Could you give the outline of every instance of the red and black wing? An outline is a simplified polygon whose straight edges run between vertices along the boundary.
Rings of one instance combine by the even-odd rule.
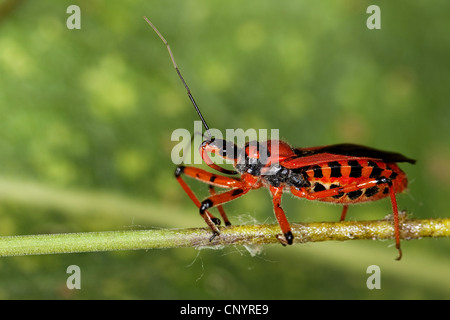
[[[417,161],[406,157],[398,153],[384,151],[364,146],[352,144],[337,144],[335,145],[331,145],[319,147],[303,148],[294,149],[297,157],[286,160],[281,163],[283,167],[290,169],[314,165],[326,162],[334,161],[357,160],[375,160],[387,162],[408,162],[413,164]]]

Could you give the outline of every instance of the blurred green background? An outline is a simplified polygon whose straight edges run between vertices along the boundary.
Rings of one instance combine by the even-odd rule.
[[[201,0],[179,1],[4,1],[0,1],[0,235],[7,235],[161,228],[201,227],[205,224],[172,175],[176,166],[170,161],[172,131],[180,127],[193,131],[194,111],[171,64],[166,48],[141,17],[147,15],[168,39],[180,67],[210,126],[223,130],[230,128],[280,129],[280,137],[297,147],[303,147],[350,142],[398,152],[418,160],[417,165],[402,164],[410,179],[409,192],[398,196],[399,208],[407,210],[413,218],[448,217],[450,184],[449,87],[450,22],[448,1],[376,1],[381,9],[381,30],[368,30],[366,9],[374,1],[213,1]],[[316,243],[290,247],[270,246],[254,257],[243,247],[209,250],[183,249],[0,258],[0,299],[444,299],[450,298],[450,242],[447,238],[403,241],[404,260],[397,262],[393,241],[367,241]],[[232,223],[275,222],[268,191],[258,190],[225,206]],[[283,204],[290,221],[336,221],[340,215],[340,207],[297,199],[286,194]],[[389,200],[349,208],[348,220],[381,219],[391,211]],[[73,263],[81,267],[81,290],[66,289],[66,268]],[[81,7],[81,30],[68,30],[66,8],[73,3]],[[367,267],[374,264],[381,268],[381,290],[366,289]],[[195,182],[191,184],[200,195],[207,195],[207,186]]]

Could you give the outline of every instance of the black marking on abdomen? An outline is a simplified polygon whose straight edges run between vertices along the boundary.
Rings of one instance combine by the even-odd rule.
[[[368,188],[367,188],[364,194],[367,197],[371,197],[378,193],[379,192],[379,188],[376,186]]]
[[[332,161],[334,162],[329,162],[328,165],[331,169],[330,177],[338,178],[342,176],[341,169],[341,165],[336,161]]]
[[[317,178],[323,178],[323,174],[322,169],[320,166],[316,165],[315,165],[310,169],[312,169],[314,173],[314,177]]]
[[[357,191],[348,192],[347,195],[350,200],[354,200],[360,197],[363,193],[363,191],[361,190],[355,190]]]
[[[326,190],[326,187],[322,184],[318,182],[316,182],[314,186],[314,192],[317,192]]]
[[[372,170],[370,175],[369,178],[376,178],[380,177],[380,176],[383,171],[383,169],[379,167],[376,163],[372,161],[368,161],[368,166],[372,167]]]
[[[348,160],[348,164],[351,168],[351,171],[349,175],[349,177],[354,178],[360,178],[362,175],[362,167],[358,161],[356,160],[350,160],[349,162]]]
[[[399,175],[395,172],[393,170],[391,174],[389,177],[389,179],[393,180],[394,179]]]

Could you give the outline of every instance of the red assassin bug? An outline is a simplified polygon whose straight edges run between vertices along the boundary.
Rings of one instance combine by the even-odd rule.
[[[414,164],[415,160],[410,159],[398,153],[383,151],[355,144],[341,144],[307,148],[293,148],[285,142],[277,140],[269,140],[264,144],[256,142],[247,142],[244,147],[239,147],[232,142],[212,137],[208,127],[176,63],[169,45],[163,36],[148,19],[143,17],[159,36],[168,49],[174,68],[186,89],[187,93],[205,128],[209,138],[201,143],[200,150],[202,158],[208,166],[224,174],[237,175],[233,177],[219,175],[194,167],[177,166],[175,176],[181,186],[198,208],[202,217],[213,232],[212,240],[220,234],[218,227],[220,220],[212,215],[208,210],[216,206],[226,225],[231,225],[221,205],[240,197],[251,190],[266,187],[271,191],[275,215],[283,234],[276,236],[283,245],[292,244],[294,239],[289,223],[281,206],[282,192],[289,192],[297,197],[333,203],[342,204],[343,208],[340,220],[344,221],[349,205],[390,197],[393,211],[396,247],[399,253],[397,260],[401,260],[402,254],[400,246],[399,221],[396,195],[407,188],[407,175],[398,167],[397,162],[408,162]],[[183,179],[182,174],[208,184],[211,195],[203,201],[199,201],[195,194]],[[233,162],[235,170],[227,170],[210,161],[209,153],[216,154]],[[230,189],[221,193],[216,193],[214,187]]]

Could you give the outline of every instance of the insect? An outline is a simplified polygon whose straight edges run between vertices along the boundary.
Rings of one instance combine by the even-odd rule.
[[[177,166],[174,176],[189,197],[199,209],[199,213],[213,233],[212,240],[221,233],[217,227],[221,221],[210,213],[210,209],[217,207],[225,225],[232,225],[221,205],[240,197],[252,190],[265,187],[269,189],[272,197],[274,212],[282,233],[276,236],[283,246],[293,244],[294,237],[284,211],[281,205],[282,194],[287,192],[300,198],[339,204],[343,206],[340,220],[344,221],[349,205],[382,199],[389,197],[392,203],[396,247],[399,253],[397,260],[401,260],[402,254],[400,245],[399,222],[396,194],[405,190],[408,184],[406,175],[396,163],[403,162],[414,164],[415,160],[406,157],[398,153],[383,151],[355,144],[340,144],[307,148],[292,148],[287,142],[276,140],[269,140],[264,143],[251,141],[240,147],[232,142],[214,138],[187,85],[176,63],[168,42],[150,21],[145,16],[144,18],[166,45],[174,67],[185,88],[190,99],[208,134],[208,139],[201,143],[200,152],[203,161],[211,168],[227,176],[214,173],[196,167],[186,166]],[[201,202],[183,178],[183,176],[196,179],[209,185],[210,196]],[[234,170],[229,170],[214,163],[209,154],[215,154],[234,163]],[[216,194],[215,187],[230,189]]]

